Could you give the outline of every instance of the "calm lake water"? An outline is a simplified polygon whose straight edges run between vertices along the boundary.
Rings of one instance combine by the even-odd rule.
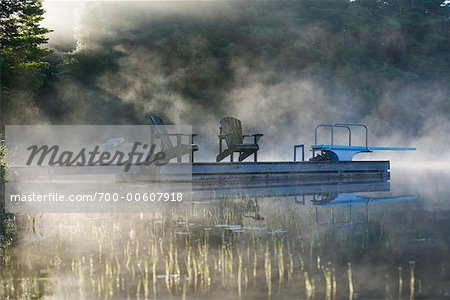
[[[397,171],[392,174],[391,184],[375,191],[360,191],[353,193],[328,192],[293,196],[257,198],[243,196],[226,199],[210,199],[154,206],[154,212],[142,214],[61,214],[17,215],[15,224],[17,235],[13,243],[8,245],[3,241],[0,263],[0,297],[8,299],[24,298],[43,299],[145,299],[168,298],[197,299],[259,299],[263,298],[284,299],[359,299],[404,298],[441,299],[450,297],[450,174],[439,171]]]

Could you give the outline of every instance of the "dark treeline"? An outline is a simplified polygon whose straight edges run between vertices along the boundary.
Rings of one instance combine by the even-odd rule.
[[[340,0],[299,0],[295,1],[249,1],[197,3],[189,2],[167,4],[137,3],[101,3],[87,4],[82,15],[77,50],[59,49],[47,58],[49,65],[45,82],[41,82],[33,98],[40,113],[38,120],[48,120],[52,123],[115,124],[140,124],[144,122],[146,112],[154,110],[171,120],[169,97],[181,99],[193,107],[201,107],[212,114],[225,115],[228,108],[224,101],[231,90],[257,82],[268,87],[287,81],[307,78],[325,91],[327,106],[350,111],[354,121],[369,119],[382,131],[388,126],[400,126],[404,134],[417,135],[431,116],[448,120],[450,105],[448,100],[450,72],[450,8],[441,6],[441,0],[352,1]],[[23,102],[16,99],[19,87],[15,86],[6,91],[7,102],[17,101],[20,105],[4,118],[9,122],[28,123],[21,114]],[[185,121],[195,122],[192,114],[185,117]]]

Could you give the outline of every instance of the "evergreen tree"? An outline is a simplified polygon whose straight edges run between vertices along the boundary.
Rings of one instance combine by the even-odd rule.
[[[48,48],[44,48],[41,46],[47,42],[46,34],[51,31],[40,25],[44,12],[41,0],[2,0],[0,3],[0,63],[1,105],[2,123],[14,121],[10,118],[13,114],[16,116],[15,110],[20,107],[26,112],[36,111],[36,106],[34,102],[34,95],[44,82],[49,65],[45,60],[46,56],[52,51]],[[28,113],[24,113],[25,117],[29,117]]]

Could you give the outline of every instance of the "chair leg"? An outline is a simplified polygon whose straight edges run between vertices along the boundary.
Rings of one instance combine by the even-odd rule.
[[[226,158],[227,156],[232,155],[232,151],[231,151],[228,149],[225,150],[217,155],[216,160],[216,162],[219,162]]]
[[[180,163],[182,162],[182,154],[180,149],[180,152],[177,158],[177,162]],[[181,136],[179,135],[177,135],[177,146],[181,145]]]
[[[189,154],[189,162],[192,163],[194,162],[194,150],[191,150]],[[193,145],[193,143],[194,135],[190,135],[189,138],[189,144]]]
[[[254,152],[250,150],[246,150],[248,151],[244,151],[240,152],[239,157],[239,161],[241,162],[253,154],[254,154]]]

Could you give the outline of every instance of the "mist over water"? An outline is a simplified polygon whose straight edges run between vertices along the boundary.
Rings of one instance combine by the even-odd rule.
[[[254,2],[87,2],[67,5],[73,13],[64,26],[57,26],[49,44],[60,50],[69,71],[61,75],[48,94],[53,101],[47,101],[42,110],[52,123],[105,124],[146,124],[148,113],[155,112],[165,118],[168,123],[193,125],[198,138],[200,160],[212,160],[216,154],[219,120],[226,115],[242,119],[245,133],[263,133],[260,159],[265,160],[291,159],[292,144],[312,144],[315,124],[326,122],[362,122],[370,126],[370,145],[411,146],[419,148],[415,156],[405,156],[416,160],[435,161],[448,160],[449,151],[436,153],[435,149],[445,149],[449,147],[450,115],[448,79],[437,60],[446,57],[432,38],[442,35],[445,27],[445,8],[433,3],[403,7],[404,12],[419,14],[415,21],[422,34],[408,32],[410,23],[400,24],[395,19],[400,13],[393,5],[367,4],[344,1],[329,1],[321,4],[305,1],[286,3]],[[48,24],[58,24],[54,12],[67,4],[49,2]],[[434,51],[435,59],[426,60],[419,56],[417,43],[422,44],[423,51]],[[62,105],[67,108],[56,115],[52,114],[52,105]],[[373,13],[373,18],[357,19],[354,14]],[[432,27],[427,25],[428,18],[436,20]],[[419,15],[426,8],[430,15]],[[66,26],[73,21],[74,27]]]
[[[1,296],[16,296],[28,294],[53,299],[78,297],[93,298],[197,298],[206,297],[220,299],[303,298],[307,299],[318,298],[340,299],[349,298],[412,298],[445,299],[450,296],[448,281],[450,272],[448,231],[450,227],[448,173],[432,171],[402,172],[397,169],[393,175],[390,188],[345,193],[345,184],[341,184],[334,192],[310,193],[288,196],[215,198],[182,202],[174,204],[152,203],[153,211],[138,214],[58,214],[18,215],[16,221],[19,227],[18,239],[13,246],[4,249],[0,276],[9,282],[0,292]],[[337,205],[332,203],[354,197],[364,197],[356,203]],[[321,199],[324,203],[312,202]]]

